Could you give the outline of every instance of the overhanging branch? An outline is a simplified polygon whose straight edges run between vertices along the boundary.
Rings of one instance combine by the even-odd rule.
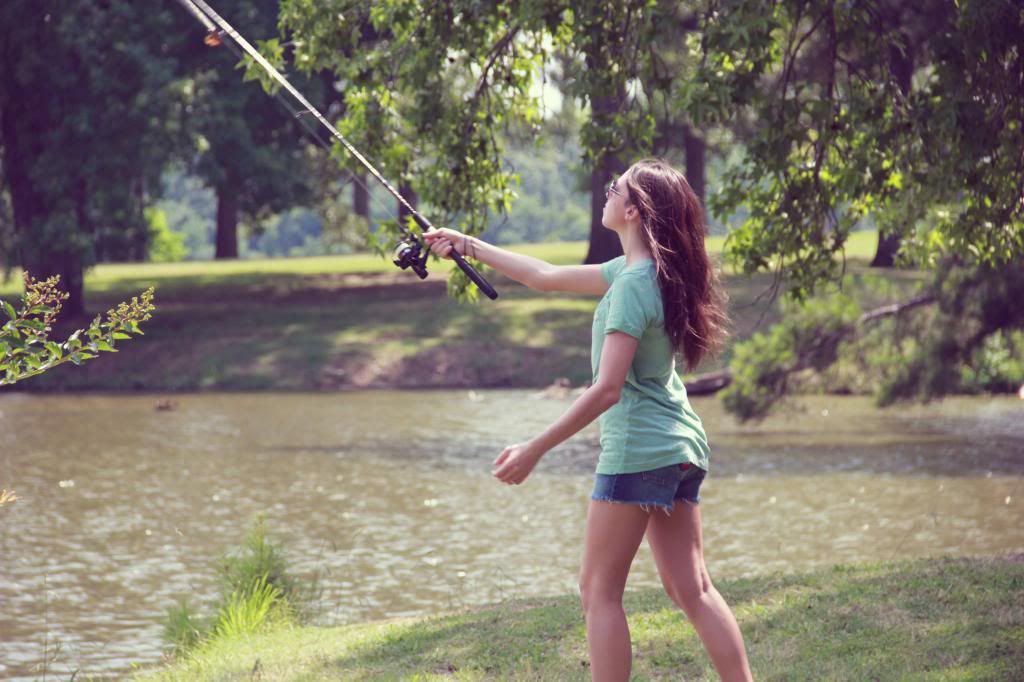
[[[882,318],[902,314],[911,309],[935,303],[937,299],[934,294],[928,293],[907,301],[878,307],[862,314],[855,324],[832,331],[817,338],[791,366],[777,369],[781,374],[778,378],[784,381],[787,376],[816,365],[812,360],[829,352],[846,337],[854,333],[864,325]],[[684,383],[689,395],[707,395],[715,393],[732,383],[733,377],[728,369],[696,375]]]

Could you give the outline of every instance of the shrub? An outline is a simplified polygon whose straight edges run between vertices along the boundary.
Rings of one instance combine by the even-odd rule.
[[[291,623],[305,623],[311,621],[320,596],[319,579],[315,577],[310,586],[303,586],[290,574],[284,554],[276,545],[268,540],[265,519],[261,514],[247,533],[240,552],[224,554],[215,564],[220,593],[213,607],[214,617],[205,618],[196,613],[185,599],[170,609],[166,617],[163,636],[173,656],[178,656],[223,638],[232,638]]]

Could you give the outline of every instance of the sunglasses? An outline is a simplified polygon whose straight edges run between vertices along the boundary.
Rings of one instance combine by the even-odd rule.
[[[614,182],[610,182],[607,187],[605,194],[606,194],[606,198],[610,198],[610,195],[613,193],[620,196],[623,196],[622,192],[617,189],[614,185]]]

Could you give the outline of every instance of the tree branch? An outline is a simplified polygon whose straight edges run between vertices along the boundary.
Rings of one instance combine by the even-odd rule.
[[[808,351],[801,355],[791,366],[777,368],[776,373],[781,375],[782,381],[791,374],[814,366],[813,358],[827,352],[836,345],[845,337],[856,332],[861,326],[881,318],[901,314],[910,309],[935,303],[937,299],[934,294],[928,293],[905,302],[880,306],[861,315],[856,324],[823,335],[816,339]],[[719,371],[696,375],[684,383],[689,395],[707,395],[715,393],[731,384],[734,378],[730,370],[724,369]]]
[[[934,303],[937,300],[935,294],[927,293],[904,303],[897,303],[879,307],[864,313],[858,320],[858,325],[862,325],[883,317],[901,314],[907,310],[913,308]]]
[[[488,60],[477,82],[472,101],[476,101],[479,97],[487,81],[488,74],[499,56],[513,39],[520,29],[519,25],[513,25],[506,33],[495,45],[492,49],[489,55]]]

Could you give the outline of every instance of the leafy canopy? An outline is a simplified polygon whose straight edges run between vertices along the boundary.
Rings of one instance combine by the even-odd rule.
[[[1024,57],[1019,38],[1024,32],[1024,10],[1014,0],[938,0],[905,4],[876,0],[846,4],[820,0],[724,0],[707,4],[699,38],[690,42],[692,55],[700,64],[696,77],[681,92],[679,102],[701,126],[729,125],[753,128],[744,140],[744,158],[727,174],[723,187],[710,200],[711,209],[722,217],[747,206],[750,216],[731,233],[727,249],[741,272],[773,270],[791,285],[789,293],[798,300],[806,298],[820,282],[836,279],[841,268],[836,259],[857,221],[868,214],[903,238],[903,258],[931,268],[950,254],[967,263],[1003,266],[1024,248]]]

